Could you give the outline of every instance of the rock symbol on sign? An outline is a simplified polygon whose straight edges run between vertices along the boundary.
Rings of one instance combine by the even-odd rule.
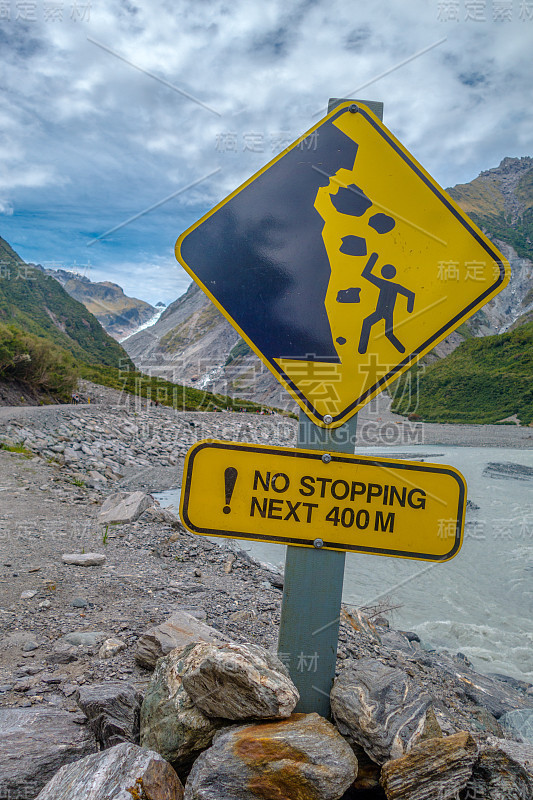
[[[373,252],[367,262],[361,276],[380,289],[375,311],[363,319],[358,349],[360,355],[367,352],[371,329],[383,319],[385,323],[385,336],[401,354],[405,352],[405,347],[394,334],[394,309],[399,293],[407,297],[407,312],[413,313],[415,294],[401,285],[391,281],[396,275],[396,268],[391,264],[385,264],[381,269],[381,278],[371,273],[378,259],[378,254]],[[336,195],[331,197],[332,204],[338,212],[360,218],[372,207],[372,202],[358,186],[353,184],[341,189]],[[347,255],[356,256],[367,255],[366,240],[362,237],[350,235],[343,238],[340,252]],[[368,225],[379,234],[389,233],[395,226],[395,220],[385,213],[376,213],[369,218]],[[361,288],[351,287],[337,293],[337,303],[359,303]],[[336,338],[337,344],[346,344],[346,338]]]

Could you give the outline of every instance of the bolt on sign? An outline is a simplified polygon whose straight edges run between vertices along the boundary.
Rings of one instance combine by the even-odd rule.
[[[180,517],[187,529],[197,534],[274,542],[284,544],[440,562],[454,558],[462,544],[466,498],[466,483],[460,472],[450,466],[341,454],[323,454],[318,451],[206,440],[195,444],[186,455],[180,510]],[[206,491],[211,494],[206,503]]]
[[[176,258],[316,424],[335,428],[343,423],[499,292],[509,282],[510,267],[499,251],[368,108],[344,102],[191,227],[176,242]]]

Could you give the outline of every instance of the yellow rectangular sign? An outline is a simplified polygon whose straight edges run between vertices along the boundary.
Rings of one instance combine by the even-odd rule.
[[[185,460],[180,509],[182,523],[193,533],[217,536],[440,562],[453,558],[461,548],[466,504],[466,483],[460,472],[449,466],[373,457],[230,442],[206,440],[193,445]]]

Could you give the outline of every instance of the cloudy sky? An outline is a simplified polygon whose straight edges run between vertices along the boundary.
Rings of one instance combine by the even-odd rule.
[[[385,123],[443,187],[465,182],[509,156],[533,155],[532,100],[533,0],[306,0],[230,0],[64,0],[0,0],[0,233],[27,261],[82,271],[94,280],[113,280],[130,294],[151,301],[172,301],[184,291],[190,280],[173,259],[176,236],[321,118],[329,96],[383,101]]]

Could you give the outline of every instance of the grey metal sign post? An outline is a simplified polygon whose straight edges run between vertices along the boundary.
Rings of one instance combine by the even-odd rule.
[[[300,700],[295,710],[304,713],[315,712],[326,718],[330,713],[330,695],[335,673],[345,561],[345,552],[320,549],[321,541],[316,540],[315,550],[292,546],[287,547],[285,567],[284,589],[278,645],[278,655],[288,667],[292,679],[300,692]],[[300,410],[297,448],[323,450],[323,463],[327,465],[329,452],[354,453],[357,427],[357,414],[339,428],[329,430],[316,425]],[[365,103],[382,121],[383,115],[383,103],[360,101]],[[328,106],[328,113],[345,100],[331,99]]]

